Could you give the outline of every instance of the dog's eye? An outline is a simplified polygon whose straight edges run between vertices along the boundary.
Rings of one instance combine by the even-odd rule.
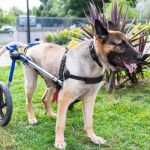
[[[124,41],[121,42],[121,43],[116,46],[121,46],[119,47],[124,48],[126,46],[126,42]]]

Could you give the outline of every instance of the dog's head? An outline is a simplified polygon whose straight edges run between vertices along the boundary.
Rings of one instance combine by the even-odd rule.
[[[95,28],[94,45],[96,50],[100,58],[100,60],[103,66],[105,66],[110,69],[113,70],[115,70],[118,66],[131,73],[134,71],[133,64],[134,64],[141,60],[141,55],[133,48],[126,35],[118,31],[108,30],[104,27],[98,19],[96,19],[95,22]],[[110,21],[109,23],[109,28],[111,29],[115,29],[115,27]]]

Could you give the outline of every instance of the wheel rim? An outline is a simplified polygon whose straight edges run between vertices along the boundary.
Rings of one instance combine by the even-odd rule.
[[[4,97],[4,95],[1,89],[0,90],[0,120],[1,122],[4,118],[6,114],[7,106],[6,101]]]

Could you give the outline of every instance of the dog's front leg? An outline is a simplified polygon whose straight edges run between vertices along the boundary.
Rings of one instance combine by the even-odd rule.
[[[98,136],[96,136],[95,132],[94,134],[93,125],[93,112],[94,106],[96,95],[97,94],[95,94],[91,96],[91,94],[87,94],[89,95],[84,96],[83,101],[81,102],[83,102],[84,118],[84,128],[86,132],[88,137],[90,138],[93,143],[98,144],[105,144],[106,141],[102,138]]]
[[[62,92],[59,94],[58,105],[57,119],[56,124],[56,131],[55,146],[56,147],[60,149],[64,149],[66,146],[66,144],[64,138],[65,123],[66,121],[66,115],[68,108],[69,104],[72,102],[73,98],[73,95],[75,94],[68,92]]]

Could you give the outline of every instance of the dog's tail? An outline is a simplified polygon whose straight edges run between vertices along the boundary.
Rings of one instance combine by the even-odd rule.
[[[8,46],[15,45],[19,48],[22,47],[26,47],[27,45],[20,42],[14,41],[16,42],[12,42],[8,44],[7,43]],[[0,50],[0,56],[6,52],[6,44],[5,46],[3,46]]]

